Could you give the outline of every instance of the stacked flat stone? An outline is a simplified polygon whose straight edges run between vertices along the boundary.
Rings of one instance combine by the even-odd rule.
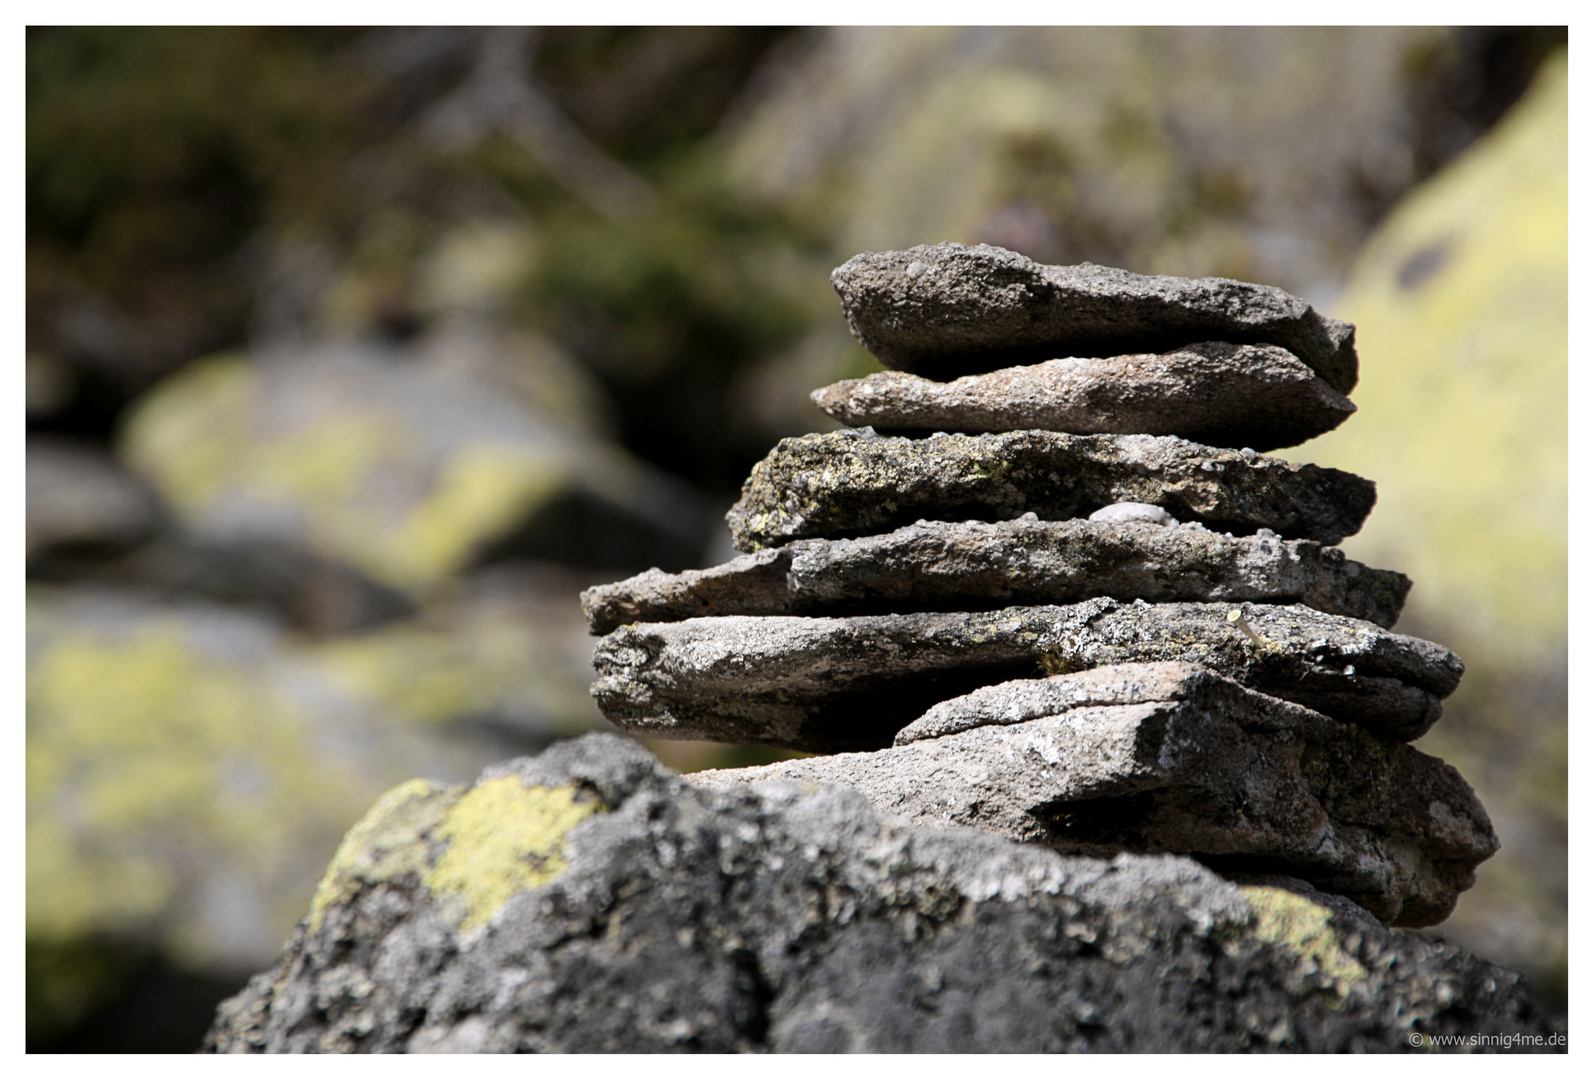
[[[1407,745],[1435,722],[1464,669],[1445,647],[1391,631],[1411,584],[1403,574],[1362,566],[1333,546],[1359,529],[1376,500],[1373,483],[1343,472],[1260,455],[1331,430],[1354,411],[1354,330],[1278,289],[1220,279],[1149,277],[1097,266],[1047,267],[996,247],[946,244],[855,257],[832,274],[853,333],[890,371],[816,390],[815,404],[853,429],[783,440],[753,471],[727,521],[742,556],[712,570],[644,574],[581,596],[597,644],[595,698],[609,720],[638,735],[775,746],[824,755],[753,768],[693,774],[700,785],[839,782],[863,792],[880,810],[923,824],[971,826],[1074,853],[1186,853],[1225,873],[1289,875],[1355,901],[1388,923],[1425,926],[1443,920],[1498,842],[1477,797],[1452,767]]]

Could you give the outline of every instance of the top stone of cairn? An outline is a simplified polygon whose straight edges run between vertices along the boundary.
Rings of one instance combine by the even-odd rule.
[[[1067,356],[1105,356],[1172,349],[1197,341],[1276,345],[1293,353],[1335,390],[1348,395],[1358,378],[1353,325],[1319,315],[1307,302],[1277,288],[1219,278],[1190,279],[1142,275],[1087,263],[1074,266],[1048,266],[996,246],[945,243],[895,252],[863,253],[831,273],[853,335],[888,368],[942,380]]]

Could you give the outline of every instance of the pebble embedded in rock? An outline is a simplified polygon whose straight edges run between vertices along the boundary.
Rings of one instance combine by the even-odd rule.
[[[1163,526],[1177,525],[1178,521],[1165,510],[1160,507],[1148,504],[1135,502],[1119,502],[1104,507],[1092,513],[1089,517],[1089,521],[1102,522],[1123,522],[1138,521]]]

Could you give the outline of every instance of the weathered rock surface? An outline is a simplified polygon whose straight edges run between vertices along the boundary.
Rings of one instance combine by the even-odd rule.
[[[588,589],[580,597],[593,633],[604,634],[630,622],[663,622],[710,615],[823,615],[936,610],[986,610],[1009,605],[1069,603],[1103,595],[1121,600],[1301,603],[1322,611],[1370,621],[1387,628],[1395,623],[1411,583],[1403,574],[1366,567],[1312,541],[1261,536],[1231,537],[1192,523],[1170,528],[1141,521],[1074,521],[920,522],[886,534],[842,540],[801,540],[740,557],[718,567],[669,575],[655,569],[620,582]]]
[[[1242,887],[1180,856],[1071,857],[968,830],[914,828],[882,817],[855,791],[767,784],[742,793],[710,792],[662,772],[643,750],[611,737],[592,736],[491,768],[469,790],[414,782],[391,793],[350,833],[280,960],[221,1008],[205,1048],[225,1052],[358,1051],[774,1051],[973,1052],[1250,1050],[1387,1051],[1409,1050],[1412,1036],[1507,1032],[1557,1044],[1564,1038],[1530,1002],[1521,977],[1448,946],[1392,933],[1353,905],[1282,877]]]
[[[1256,689],[1395,738],[1416,738],[1433,724],[1463,671],[1460,661],[1442,646],[1303,607],[1251,606],[1245,619],[1230,623],[1227,604],[1122,604],[1104,597],[1075,605],[1018,607],[983,613],[926,613],[828,618],[726,616],[628,625],[601,639],[595,648],[593,697],[611,722],[642,736],[778,746],[824,753],[882,748],[935,703],[1006,680],[1127,662],[1179,660],[1200,663]]]
[[[735,545],[743,552],[807,537],[838,537],[882,532],[920,520],[1011,520],[1030,511],[1047,520],[1083,518],[1105,505],[1129,500],[1161,506],[1181,521],[1197,520],[1211,529],[1244,534],[1266,527],[1285,536],[1336,544],[1359,529],[1377,499],[1374,483],[1345,472],[1195,444],[1174,437],[1078,435],[1039,431],[917,439],[876,437],[845,431],[783,439],[753,470],[727,517]]]
[[[1318,315],[1308,303],[1277,288],[1218,278],[1189,279],[1140,275],[1099,265],[1046,266],[1003,248],[945,243],[899,251],[856,255],[831,274],[854,336],[888,368],[943,379],[1064,356],[1112,356],[1141,351],[1162,351],[1212,339],[1242,344],[1271,343],[1292,352],[1339,393],[1348,394],[1358,381],[1353,325]]]
[[[1345,895],[1387,922],[1426,926],[1447,918],[1459,893],[1474,884],[1474,868],[1500,847],[1483,808],[1456,770],[1407,746],[1241,686],[1198,664],[1122,664],[1075,676],[1005,683],[937,706],[898,737],[898,747],[875,752],[804,759],[745,769],[694,774],[694,783],[720,784],[771,779],[842,784],[863,792],[880,811],[920,824],[971,826],[1081,854],[1172,852],[1195,855],[1232,868],[1280,867],[1328,891]]]
[[[1169,352],[1097,358],[1063,358],[940,382],[893,370],[816,389],[810,399],[831,417],[851,426],[917,434],[935,431],[977,433],[1038,429],[1081,434],[1143,434],[1176,436],[1207,445],[1268,450],[1296,445],[1335,428],[1355,411],[1355,406],[1288,351],[1277,347],[1208,342]]]

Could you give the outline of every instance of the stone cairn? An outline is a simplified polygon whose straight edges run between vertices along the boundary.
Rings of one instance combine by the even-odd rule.
[[[783,440],[753,471],[727,520],[741,557],[711,570],[644,574],[582,594],[596,646],[594,696],[607,718],[635,735],[773,746],[821,754],[753,768],[693,774],[693,783],[720,787],[776,780],[850,785],[884,812],[921,825],[966,825],[1075,854],[1184,853],[1229,876],[1285,875],[1351,899],[1387,923],[1417,927],[1441,922],[1499,843],[1475,794],[1453,768],[1407,745],[1433,725],[1464,668],[1446,647],[1391,631],[1411,584],[1404,575],[1350,561],[1335,545],[1359,529],[1376,501],[1374,483],[1344,472],[1262,455],[1333,429],[1354,411],[1355,331],[1279,289],[1227,280],[1150,277],[1093,265],[1047,267],[1000,248],[946,244],[855,256],[831,275],[854,335],[890,370],[816,390],[813,401],[850,429]]]

